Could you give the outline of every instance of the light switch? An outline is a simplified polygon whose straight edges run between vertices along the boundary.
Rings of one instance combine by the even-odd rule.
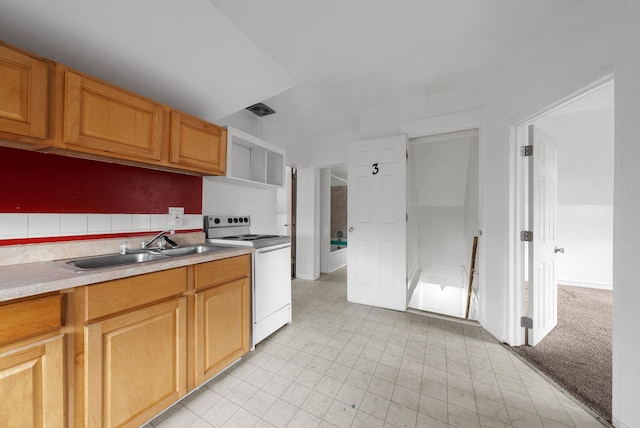
[[[184,208],[182,207],[169,207],[170,226],[180,226],[183,224],[184,212]]]

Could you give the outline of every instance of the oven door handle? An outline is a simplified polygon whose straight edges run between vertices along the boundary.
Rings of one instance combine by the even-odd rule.
[[[270,247],[263,250],[261,249],[257,250],[256,253],[261,254],[267,253],[287,248],[291,246],[290,244],[284,244],[276,247]]]

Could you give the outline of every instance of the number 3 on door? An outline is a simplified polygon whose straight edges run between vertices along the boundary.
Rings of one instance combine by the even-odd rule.
[[[372,164],[372,166],[373,170],[372,175],[377,175],[379,171],[378,164],[379,163],[376,163]]]

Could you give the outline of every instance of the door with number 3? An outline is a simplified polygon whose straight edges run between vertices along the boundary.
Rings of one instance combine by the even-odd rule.
[[[347,300],[351,302],[404,311],[407,305],[406,276],[406,154],[407,140],[405,135],[368,140],[351,143],[349,147],[348,237],[349,253],[347,288]]]

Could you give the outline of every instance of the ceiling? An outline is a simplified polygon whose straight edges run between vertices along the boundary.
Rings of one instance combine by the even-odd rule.
[[[216,122],[257,102],[264,102],[276,110],[276,114],[262,119],[296,137],[301,144],[327,141],[337,138],[358,138],[361,116],[372,108],[404,100],[442,93],[479,82],[497,72],[558,26],[588,0],[347,0],[192,0],[179,2],[172,0],[0,0],[0,39],[71,66],[203,118]]]

